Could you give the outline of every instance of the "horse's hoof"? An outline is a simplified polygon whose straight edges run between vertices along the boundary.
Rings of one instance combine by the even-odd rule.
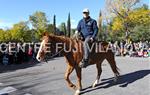
[[[93,83],[92,88],[95,88],[96,86],[96,84],[94,84]]]
[[[116,82],[117,84],[118,79],[116,76],[113,80],[115,84]]]
[[[69,86],[74,90],[77,90],[77,87],[74,85]]]
[[[97,86],[98,82],[98,80],[97,80],[93,83],[92,88],[93,88]]]
[[[76,90],[75,94],[73,95],[80,95],[80,90]]]
[[[75,86],[72,88],[75,90],[77,90],[77,87]]]
[[[113,81],[116,83],[119,79],[120,74],[119,76],[119,74],[115,74],[114,79],[113,77]]]

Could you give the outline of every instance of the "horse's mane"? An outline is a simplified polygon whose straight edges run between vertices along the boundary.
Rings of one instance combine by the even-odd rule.
[[[78,40],[72,37],[72,38],[67,37],[65,36],[61,36],[50,34],[47,36],[52,40],[54,41],[52,42],[57,42],[70,43],[68,42],[77,43],[84,43],[80,40]],[[95,41],[102,44],[102,46],[103,46],[107,47],[108,45],[108,43],[104,41]]]
[[[60,36],[52,34],[51,34],[48,32],[43,32],[42,36],[44,37],[41,39],[47,39],[48,41],[48,37],[49,38],[54,41],[67,42],[71,41],[74,42],[82,42],[82,41],[77,39],[73,37],[69,38],[71,37],[61,36],[63,35]]]
[[[68,45],[71,41],[71,43],[73,47],[77,45],[77,44],[80,45],[78,44],[82,44],[84,43],[80,40],[74,39],[75,38],[70,38],[65,36],[61,36],[50,34],[47,35],[46,35],[45,34],[46,38],[43,39],[46,39],[47,37],[47,36],[48,36],[50,40],[54,43],[60,43],[58,42],[63,43],[67,43]],[[101,44],[103,47],[105,51],[108,46],[108,43],[104,41],[97,41],[97,43],[101,43]]]
[[[79,40],[77,41],[76,39],[67,37],[65,36],[61,36],[50,34],[49,37],[51,39],[54,41],[66,42],[66,43],[71,41],[72,42],[81,42]]]
[[[49,37],[53,39],[58,39],[64,41],[73,40],[73,39],[65,36],[61,36],[55,35],[50,34]]]

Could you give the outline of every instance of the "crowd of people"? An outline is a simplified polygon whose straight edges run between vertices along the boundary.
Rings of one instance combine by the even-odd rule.
[[[115,56],[123,56],[138,57],[150,57],[150,42],[146,41],[142,42],[143,41],[137,42],[129,42],[131,43],[121,42],[116,41],[114,42],[109,42],[109,46],[110,44],[112,48],[113,53],[114,51]],[[32,62],[34,60],[36,60],[36,53],[34,53],[32,48],[29,48],[28,51],[24,52],[21,50],[18,52],[11,53],[7,52],[4,53],[0,52],[0,64],[6,65],[13,64],[20,64],[31,61],[32,58]]]
[[[0,65],[4,65],[19,64],[25,63],[35,60],[35,56],[36,54],[32,51],[34,50],[30,49],[26,52],[21,51],[23,50],[19,50],[19,52],[12,52],[14,53],[8,52],[3,52],[5,53],[0,52]]]
[[[135,42],[128,42],[130,43],[123,42],[119,42],[117,41],[113,43],[111,41],[110,43],[111,45],[115,55],[118,56],[123,56],[138,57],[150,57],[150,42],[146,41],[142,42],[143,41]]]

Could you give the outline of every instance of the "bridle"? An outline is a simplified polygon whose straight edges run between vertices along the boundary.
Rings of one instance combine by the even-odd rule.
[[[48,62],[48,58],[51,59],[55,57],[65,49],[62,48],[61,50],[50,56],[46,55],[45,56],[44,60],[47,64]]]
[[[65,49],[63,48],[54,54],[50,56],[46,55],[45,56],[44,60],[47,64],[48,63],[48,59],[51,59],[55,57]]]

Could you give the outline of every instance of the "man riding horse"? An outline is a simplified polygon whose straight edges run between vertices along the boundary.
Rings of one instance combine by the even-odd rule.
[[[77,27],[77,31],[79,32],[82,37],[82,39],[84,42],[83,46],[84,48],[84,56],[81,64],[80,65],[81,68],[85,68],[90,64],[88,63],[89,57],[89,52],[88,43],[90,42],[92,43],[95,39],[97,35],[98,31],[97,23],[96,20],[92,19],[89,14],[90,14],[89,9],[88,10],[87,8],[83,10],[83,19],[80,20]]]
[[[45,58],[47,49],[45,44],[52,43],[49,49],[51,50],[49,51],[54,51],[56,48],[57,43],[63,43],[65,44],[67,49],[71,47],[72,49],[70,52],[67,52],[63,49],[62,49],[58,52],[55,54],[59,53],[65,57],[67,65],[66,74],[65,72],[65,77],[64,77],[69,87],[75,90],[76,90],[75,95],[79,95],[81,94],[82,86],[82,68],[84,68],[88,66],[89,64],[92,65],[96,64],[97,74],[96,79],[92,85],[92,87],[96,87],[99,82],[100,77],[102,72],[102,62],[106,59],[110,65],[115,77],[114,76],[114,81],[118,80],[119,72],[115,61],[115,57],[112,51],[110,50],[109,50],[106,52],[90,53],[90,57],[89,59],[89,54],[90,50],[88,50],[88,43],[93,43],[98,31],[97,24],[98,23],[94,20],[90,18],[88,9],[84,9],[83,12],[83,16],[84,18],[80,21],[77,29],[79,32],[84,38],[84,42],[75,40],[75,39],[70,38],[61,36],[53,35],[46,33],[44,33],[40,47],[36,57],[38,61],[42,61]],[[74,69],[76,71],[77,81],[77,85],[73,84],[70,79],[70,76],[72,73]],[[105,51],[109,45],[107,42],[101,42],[101,46],[102,46]],[[79,46],[84,46],[84,51],[81,50],[83,49]],[[80,63],[83,59],[83,63],[81,65]],[[77,50],[75,53],[74,50]],[[64,48],[64,46],[61,47]],[[62,63],[64,62],[59,62]],[[71,46],[70,45],[71,43]]]

